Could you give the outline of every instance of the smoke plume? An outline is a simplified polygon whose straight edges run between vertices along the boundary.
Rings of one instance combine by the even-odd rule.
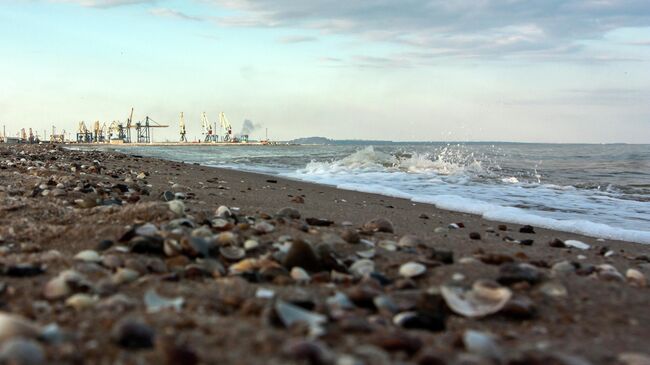
[[[259,123],[255,123],[248,119],[245,119],[240,134],[241,135],[250,135],[254,131],[261,128],[263,126]]]

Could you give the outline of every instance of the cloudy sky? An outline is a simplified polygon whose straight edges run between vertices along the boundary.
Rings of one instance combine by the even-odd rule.
[[[177,139],[178,113],[185,112],[190,137],[200,137],[200,112],[207,112],[213,121],[224,110],[237,130],[246,118],[267,127],[273,140],[315,135],[346,139],[531,141],[536,142],[617,142],[650,143],[650,2],[646,0],[308,0],[0,0],[0,125],[6,125],[7,134],[16,134],[21,127],[33,127],[42,133],[53,125],[72,133],[79,122],[124,120],[133,105],[136,121],[147,116],[173,127],[156,133],[157,139]]]

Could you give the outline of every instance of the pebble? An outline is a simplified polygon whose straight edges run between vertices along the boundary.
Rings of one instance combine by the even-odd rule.
[[[529,225],[522,226],[519,230],[520,233],[531,234],[535,234],[534,227],[533,227]]]
[[[559,248],[565,248],[567,247],[563,241],[557,238],[554,238],[553,240],[548,243],[548,244],[550,247]]]
[[[24,318],[14,314],[4,312],[0,312],[0,343],[4,342],[13,338],[36,338],[40,332],[39,326]]]
[[[315,272],[321,270],[321,264],[311,245],[301,240],[297,240],[292,242],[291,246],[284,259],[283,264],[287,269],[291,269],[294,267],[300,267],[308,271]]]
[[[484,357],[500,363],[503,357],[503,350],[497,343],[493,335],[488,333],[474,330],[466,330],[463,335],[463,343],[467,351]]]
[[[185,214],[185,205],[182,201],[176,200],[172,200],[167,202],[169,210],[173,212],[177,217],[183,217]]]
[[[72,307],[76,310],[83,310],[94,306],[98,302],[98,298],[87,294],[80,293],[70,296],[65,302],[66,306]]]
[[[120,285],[132,282],[136,280],[141,275],[138,271],[128,268],[118,268],[115,273],[111,277],[111,282],[116,285]]]
[[[352,244],[355,244],[360,242],[360,236],[356,229],[346,228],[341,233],[341,238],[345,241]]]
[[[293,219],[300,219],[301,217],[300,211],[296,209],[291,207],[287,207],[280,209],[276,214],[277,216],[282,217]]]
[[[425,243],[422,239],[415,235],[408,234],[401,237],[397,244],[397,246],[401,247],[405,247],[412,248],[423,245]]]
[[[399,271],[400,275],[406,278],[412,278],[420,276],[426,272],[426,267],[419,263],[413,262],[409,262],[400,266]]]
[[[282,352],[288,357],[303,363],[313,365],[324,365],[333,364],[334,355],[331,352],[326,346],[326,345],[319,342],[301,339],[291,339],[286,341],[282,348]]]
[[[128,318],[124,318],[113,325],[111,332],[111,337],[115,343],[122,347],[129,349],[139,349],[152,348],[154,344],[155,333],[153,329],[147,324],[140,320]]]
[[[375,269],[375,265],[373,261],[369,259],[360,259],[351,265],[349,269],[350,273],[357,277],[364,277],[371,274]]]
[[[251,239],[249,239],[244,242],[244,248],[247,252],[248,251],[255,249],[259,247],[259,243],[257,240]]]
[[[625,279],[621,273],[613,266],[608,264],[603,264],[596,266],[596,271],[599,278],[608,281],[625,281]]]
[[[628,282],[631,286],[634,286],[642,288],[647,286],[647,280],[643,273],[638,270],[631,268],[626,271],[626,275],[625,275]]]
[[[391,221],[385,218],[377,218],[367,222],[363,226],[364,231],[377,232],[394,233],[394,227]]]
[[[469,238],[473,240],[481,240],[481,235],[477,232],[472,232],[469,234]]]
[[[327,322],[327,317],[318,313],[311,312],[295,305],[285,302],[281,300],[277,300],[274,307],[275,313],[285,327],[289,328],[296,323],[304,323],[309,327],[311,336],[318,336],[324,333],[323,325]]]
[[[97,263],[102,261],[101,257],[96,251],[92,250],[85,250],[76,254],[74,257],[75,260],[87,262],[93,262]]]
[[[325,227],[330,226],[334,224],[334,222],[330,220],[321,218],[306,218],[307,225],[308,224],[312,226],[318,226]]]
[[[551,269],[551,271],[555,274],[561,274],[572,273],[576,271],[576,267],[570,262],[565,260],[554,264]]]
[[[297,266],[292,268],[290,272],[290,276],[297,282],[302,283],[306,283],[310,281],[311,279],[310,275],[303,269]]]
[[[542,273],[534,266],[526,263],[506,263],[500,266],[499,272],[497,280],[500,284],[506,285],[510,285],[522,282],[526,282],[532,285],[534,285],[542,281],[543,277]]]
[[[256,223],[253,227],[253,229],[259,234],[265,234],[273,232],[275,230],[275,226],[265,221],[263,221]]]
[[[565,247],[572,248],[576,248],[582,250],[586,250],[590,248],[590,245],[587,244],[583,242],[576,240],[566,240],[565,242],[564,240]]]
[[[397,326],[407,329],[421,329],[435,332],[444,331],[446,327],[445,322],[445,318],[442,314],[434,316],[429,315],[425,313],[413,311],[399,313],[393,317],[393,323]]]
[[[501,313],[514,318],[521,319],[528,319],[532,318],[536,315],[537,311],[534,303],[529,297],[522,295],[515,295],[509,300],[500,312]]]
[[[617,359],[621,365],[650,365],[650,357],[648,354],[640,353],[626,352],[628,353],[623,353],[618,355]]]
[[[41,345],[35,341],[30,339],[17,338],[15,339],[11,339],[3,343],[0,349],[0,363],[10,365],[36,365],[45,364],[45,353]]]
[[[172,309],[179,313],[184,303],[184,298],[180,297],[172,298],[166,298],[161,296],[153,289],[148,289],[144,296],[144,302],[148,313],[155,313],[167,309]]]
[[[219,248],[219,252],[223,258],[224,257],[226,260],[233,261],[238,261],[242,259],[246,256],[246,252],[245,249],[237,246],[223,246]]]

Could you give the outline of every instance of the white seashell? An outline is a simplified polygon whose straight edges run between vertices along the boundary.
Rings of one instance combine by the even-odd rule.
[[[224,246],[220,247],[219,251],[222,256],[226,259],[232,261],[237,261],[243,259],[246,255],[246,253],[244,249],[240,247],[230,245],[232,246]]]
[[[511,297],[512,293],[508,288],[499,286],[498,284],[482,280],[477,280],[470,291],[462,288],[450,286],[441,286],[441,293],[445,301],[451,310],[466,317],[474,318],[483,317],[497,312],[502,309]]]
[[[185,206],[185,205],[182,201],[178,200],[173,200],[168,202],[167,203],[170,211],[172,211],[176,216],[180,217],[184,216]]]
[[[74,256],[74,259],[77,260],[87,262],[101,262],[102,260],[101,256],[95,251],[93,250],[85,250],[78,253]]]
[[[92,296],[85,294],[80,293],[72,296],[68,298],[65,302],[66,305],[73,308],[77,310],[82,310],[93,306],[97,303],[98,299],[96,296]]]
[[[311,279],[310,275],[303,269],[297,266],[292,268],[290,274],[293,279],[298,282],[303,283],[309,282]]]
[[[247,251],[252,250],[258,247],[259,247],[259,243],[257,240],[249,239],[244,242],[244,249]]]
[[[647,285],[647,280],[643,273],[638,270],[630,268],[626,271],[626,275],[627,281],[631,284],[629,285],[640,287],[646,287]]]
[[[278,300],[275,304],[275,311],[279,318],[286,327],[290,327],[295,323],[303,323],[307,324],[310,330],[310,334],[313,338],[324,334],[324,330],[322,326],[327,322],[327,317],[321,314],[311,312],[297,306]]]
[[[426,267],[419,263],[413,262],[409,262],[400,266],[399,270],[399,274],[404,277],[409,278],[413,278],[421,275],[426,272]]]
[[[470,352],[499,362],[503,357],[503,351],[496,341],[493,335],[483,332],[472,330],[466,330],[463,336],[463,342],[466,349]]]
[[[375,249],[368,249],[370,250],[357,251],[356,254],[358,256],[361,258],[368,259],[370,259],[374,257],[376,253]]]
[[[135,231],[136,234],[142,236],[154,236],[158,234],[158,229],[154,224],[150,223],[147,223],[137,228]]]
[[[354,275],[360,277],[366,276],[370,274],[375,271],[375,266],[374,262],[368,259],[360,259],[350,266],[349,271]]]
[[[145,304],[147,308],[147,313],[153,313],[158,312],[162,310],[169,309],[173,309],[178,312],[180,311],[184,303],[184,299],[182,297],[170,298],[160,297],[162,296],[158,295],[154,289],[150,289],[145,293],[144,300]]]
[[[548,282],[541,285],[539,289],[541,292],[550,297],[556,298],[561,297],[565,297],[568,295],[568,291],[565,286],[559,283],[552,282]]]
[[[114,284],[119,285],[132,282],[136,280],[140,275],[137,271],[131,269],[125,268],[118,268],[116,272],[112,275],[111,280]]]
[[[383,249],[388,251],[393,252],[397,250],[397,243],[394,241],[387,240],[383,240],[378,243],[378,247],[383,248]]]
[[[591,246],[583,242],[576,240],[567,240],[565,241],[564,242],[565,246],[567,247],[578,248],[576,249],[586,250],[590,248]]]
[[[602,264],[595,267],[599,278],[606,280],[619,281],[624,281],[625,279],[621,273],[613,266],[609,264]]]
[[[230,209],[226,206],[222,206],[224,205],[221,206],[220,205],[216,211],[216,216],[219,217],[224,218],[228,218],[232,216],[232,213]]]

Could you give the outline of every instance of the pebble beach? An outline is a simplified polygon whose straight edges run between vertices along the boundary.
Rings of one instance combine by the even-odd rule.
[[[479,216],[441,210],[431,205],[258,174],[202,166],[108,151],[73,151],[56,145],[2,145],[0,156],[0,363],[17,364],[420,364],[571,365],[594,364],[649,365],[650,304],[650,245],[600,239],[530,226],[484,220]]]

